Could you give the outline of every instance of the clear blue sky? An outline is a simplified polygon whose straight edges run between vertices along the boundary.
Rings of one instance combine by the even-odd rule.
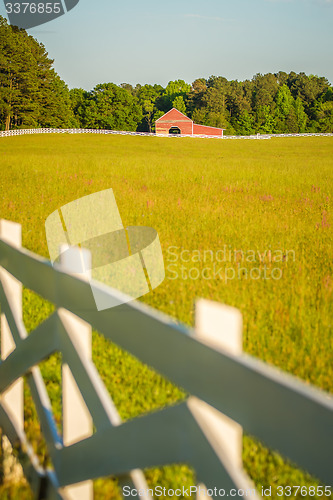
[[[256,73],[276,72],[280,70],[310,73],[326,77],[333,83],[333,0],[171,0],[167,1],[155,0],[80,0],[79,4],[64,16],[37,28],[30,29],[29,33],[45,45],[50,57],[55,59],[55,69],[70,87],[81,87],[89,90],[99,83],[109,82],[120,83],[158,83],[164,86],[171,80],[180,78],[190,83],[199,77],[224,76],[229,79],[250,79]],[[1,3],[0,14],[5,15],[4,7]]]

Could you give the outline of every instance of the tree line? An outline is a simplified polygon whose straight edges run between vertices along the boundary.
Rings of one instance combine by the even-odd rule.
[[[195,123],[224,128],[227,134],[282,133],[333,132],[333,87],[325,77],[292,72],[288,74],[281,71],[277,73],[257,74],[249,81],[229,80],[221,76],[197,79],[190,85],[182,80],[170,81],[166,87],[156,84],[135,85],[107,83],[99,84],[90,91],[78,88],[69,89],[53,68],[53,60],[49,58],[44,46],[22,29],[10,25],[0,15],[0,129],[51,127],[56,128],[89,128],[153,132],[156,120],[173,107],[190,117]]]

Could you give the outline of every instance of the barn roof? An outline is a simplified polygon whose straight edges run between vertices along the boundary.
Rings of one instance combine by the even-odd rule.
[[[172,108],[171,110],[166,113],[155,122],[164,121],[166,121],[167,122],[171,120],[173,121],[176,120],[187,121],[192,123],[193,121],[188,117],[179,111],[175,108]]]

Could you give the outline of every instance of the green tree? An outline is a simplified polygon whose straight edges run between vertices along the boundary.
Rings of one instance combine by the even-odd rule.
[[[183,97],[184,102],[186,101],[189,94],[191,90],[191,85],[187,84],[184,80],[180,80],[170,81],[165,89],[164,93],[161,96],[156,103],[158,108],[158,109],[162,110],[166,112],[172,108],[174,100],[178,97]]]
[[[323,102],[329,101],[333,101],[333,88],[331,87],[329,87],[323,95]]]
[[[164,111],[158,110],[156,110],[153,117],[154,127],[155,129],[155,122],[165,114]]]
[[[227,95],[229,87],[229,83],[224,77],[219,77],[211,76],[207,82],[207,88],[202,96],[200,114],[200,121],[197,112],[192,112],[192,119],[198,123],[209,126],[227,129],[232,133],[230,122],[230,113],[227,108]]]
[[[204,105],[209,111],[222,114],[225,114],[226,110],[226,94],[218,89],[214,87],[209,87],[204,95],[203,100]]]
[[[298,128],[298,132],[303,134],[306,130],[307,120],[308,119],[306,114],[304,110],[304,107],[302,101],[300,97],[297,97],[295,101],[295,112]]]
[[[296,108],[292,107],[289,112],[285,119],[285,124],[284,133],[297,133],[299,132],[299,128],[296,114],[295,109]]]
[[[198,108],[200,109],[195,109],[192,114],[192,119],[195,123],[200,124],[206,124],[206,118],[207,112],[205,108]]]
[[[254,122],[254,116],[247,111],[243,111],[240,115],[234,124],[237,133],[241,135],[250,135],[255,133]]]
[[[81,88],[74,88],[69,91],[70,98],[72,111],[74,115],[75,122],[75,126],[79,128],[84,128],[84,124],[86,112],[86,108],[89,97],[89,92],[88,92]]]
[[[230,82],[229,89],[228,89],[226,98],[227,102],[227,108],[229,113],[231,117],[237,119],[241,114],[245,112],[249,113],[251,110],[251,104],[247,97],[245,93],[243,84],[236,80]]]
[[[266,106],[270,106],[273,110],[273,102],[279,87],[278,78],[274,75],[270,73],[264,75],[258,74],[253,77],[253,90],[252,99],[254,110],[257,111],[259,107]]]
[[[171,101],[176,97],[182,95],[180,96],[184,96],[189,93],[191,89],[191,85],[187,84],[184,80],[179,79],[179,80],[169,82],[165,90],[165,94],[169,96]]]
[[[36,101],[38,88],[36,79],[37,75],[37,65],[27,43],[22,43],[23,33],[15,27],[8,26],[5,18],[0,18],[0,99],[1,105],[0,110],[2,118],[3,127],[7,130],[12,126],[19,126],[24,123],[30,126],[37,126],[37,103]]]
[[[256,131],[260,133],[269,134],[273,134],[276,130],[276,119],[274,113],[272,113],[270,106],[266,105],[262,105],[257,108],[256,119]]]
[[[157,99],[160,97],[164,90],[163,86],[157,85],[149,85],[148,84],[138,87],[137,85],[137,89],[136,96],[137,94],[138,101],[142,108],[143,116],[143,121],[138,129],[143,130],[147,130],[151,133],[154,127],[154,114],[157,110],[156,103]]]
[[[333,101],[325,101],[327,102],[320,103],[318,107],[319,108],[317,114],[318,125],[318,129],[320,132],[327,133],[333,133]]]
[[[120,87],[128,91],[130,94],[135,95],[136,95],[136,91],[131,84],[127,83],[122,83],[121,82]]]
[[[298,132],[298,128],[297,119],[295,111],[295,102],[289,88],[286,84],[281,85],[277,92],[275,101],[276,103],[276,108],[275,112],[276,120],[276,126],[275,131],[279,133],[294,133]]]
[[[54,71],[48,85],[44,90],[43,95],[42,105],[39,106],[38,121],[43,127],[58,128],[71,128],[77,126],[77,122],[75,119],[72,107],[69,91],[67,86]]]
[[[42,127],[51,126],[64,127],[71,126],[74,122],[72,111],[69,98],[68,88],[52,68],[53,62],[48,56],[44,46],[38,42],[24,30],[13,26],[9,26],[4,18],[0,16],[0,127],[5,129],[23,127]]]
[[[204,107],[203,98],[207,90],[207,83],[204,77],[196,80],[192,83],[191,90],[188,95],[187,102],[187,107],[190,117],[194,111]]]
[[[178,96],[173,100],[172,105],[172,107],[177,109],[179,111],[184,114],[187,112],[186,107],[183,96]]]
[[[91,92],[85,110],[84,127],[89,128],[135,131],[142,118],[142,109],[138,102],[137,98],[124,89],[112,83],[98,84]]]
[[[284,119],[290,112],[294,105],[294,99],[292,95],[291,94],[289,87],[285,84],[284,84],[277,90],[276,101],[277,113],[280,117]]]
[[[288,74],[286,72],[280,71],[274,75],[276,77],[277,81],[277,83],[281,86],[288,83]]]

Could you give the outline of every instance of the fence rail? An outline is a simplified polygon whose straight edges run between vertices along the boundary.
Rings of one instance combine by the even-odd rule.
[[[63,129],[41,128],[35,129],[18,129],[6,131],[0,131],[0,137],[7,137],[34,134],[84,134],[121,135],[138,136],[170,138],[192,138],[215,139],[256,139],[262,140],[274,138],[297,137],[333,137],[333,133],[309,133],[287,134],[259,134],[244,136],[237,136],[239,135],[230,136],[224,135],[223,137],[219,136],[203,135],[170,134],[161,134],[141,132],[121,131],[98,129]]]
[[[89,283],[70,273],[70,262],[52,266],[50,262],[19,247],[18,239],[11,236],[18,228],[17,224],[2,221],[0,227],[0,298],[2,318],[1,343],[7,342],[10,335],[12,345],[11,352],[2,357],[0,365],[0,426],[14,448],[19,450],[19,458],[37,499],[88,499],[92,497],[91,480],[110,475],[125,477],[125,483],[140,488],[146,487],[142,469],[176,463],[189,463],[195,468],[198,482],[210,490],[217,488],[243,490],[252,489],[253,485],[241,467],[242,428],[329,485],[332,480],[333,446],[333,400],[332,396],[243,353],[241,348],[242,322],[239,310],[204,300],[198,302],[196,308],[196,326],[193,330],[177,324],[169,318],[137,302],[124,303],[122,294],[96,282]],[[190,396],[181,403],[123,423],[82,342],[86,329],[89,325],[187,391]],[[82,438],[60,435],[55,424],[50,402],[38,366],[54,352],[61,352],[86,409],[96,428],[95,434],[87,428]],[[23,376],[27,377],[53,467],[52,471],[43,469],[28,443],[20,420],[13,410],[18,400],[8,400],[14,384]],[[20,299],[20,283],[56,305],[56,311],[28,336],[22,321]],[[91,286],[101,294],[121,305],[102,311],[97,311]],[[83,406],[68,397],[68,407],[63,409],[64,414],[75,414],[78,421],[82,418]],[[75,257],[80,249],[71,249]]]

